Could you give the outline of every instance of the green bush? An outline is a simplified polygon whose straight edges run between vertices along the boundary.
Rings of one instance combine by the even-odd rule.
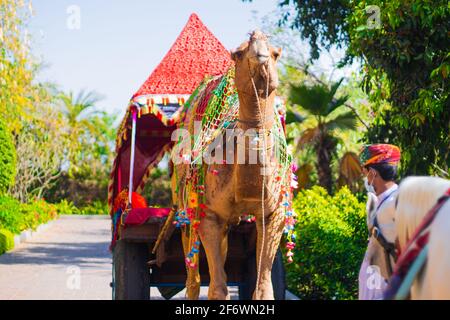
[[[21,212],[26,222],[28,228],[35,229],[41,224],[43,224],[51,220],[56,218],[58,213],[56,207],[52,204],[48,203],[42,199],[38,199],[26,204],[22,204]]]
[[[109,211],[107,203],[100,201],[95,201],[92,203],[78,209],[71,201],[63,200],[55,205],[59,214],[70,215],[101,215],[108,214]]]
[[[358,274],[367,244],[367,231],[365,219],[365,204],[361,202],[345,187],[341,189],[333,196],[328,195],[325,189],[316,186],[311,189],[302,191],[296,196],[293,206],[298,216],[298,220],[295,230],[297,238],[294,253],[294,262],[287,265],[287,274],[288,288],[302,299],[357,299],[358,285]]]
[[[59,214],[68,215],[76,215],[80,214],[79,210],[71,201],[63,200],[56,204],[55,205]]]
[[[58,214],[57,209],[54,205],[48,203],[43,200],[35,200],[27,204],[23,204],[9,196],[0,196],[0,228],[5,229],[15,234],[17,234],[27,229],[36,229],[39,225],[47,222],[52,219],[56,218],[57,214]]]
[[[0,229],[0,254],[2,254],[14,248],[14,235],[10,231],[2,229]]]
[[[0,196],[0,228],[5,229],[13,233],[18,234],[27,227],[24,217],[21,213],[21,203],[15,199],[9,196]]]
[[[1,118],[0,119],[0,195],[6,192],[10,186],[14,184],[16,168],[16,155],[15,148],[13,143],[11,134]]]
[[[104,215],[109,213],[109,209],[107,203],[100,201],[94,201],[93,203],[84,207],[80,209],[80,214],[85,215]]]

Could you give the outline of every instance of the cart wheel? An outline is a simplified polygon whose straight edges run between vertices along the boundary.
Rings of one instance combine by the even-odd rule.
[[[282,253],[279,248],[275,257],[272,269],[272,280],[274,295],[275,300],[285,300],[286,285],[285,280],[285,270],[282,257]],[[248,257],[247,264],[247,271],[246,280],[243,284],[239,286],[239,300],[251,300],[254,291],[256,286],[256,252]]]
[[[113,281],[112,285],[113,297],[114,300],[150,300],[150,274],[147,262],[149,257],[148,246],[144,243],[135,243],[118,240],[113,251]]]

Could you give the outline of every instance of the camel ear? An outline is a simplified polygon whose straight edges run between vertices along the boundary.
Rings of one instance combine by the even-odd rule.
[[[237,49],[236,50],[232,50],[230,51],[231,55],[231,59],[236,62],[238,62],[236,61],[242,59],[243,54],[243,50]]]
[[[273,54],[273,58],[276,62],[280,58],[282,51],[282,49],[280,48],[271,48],[272,56]]]

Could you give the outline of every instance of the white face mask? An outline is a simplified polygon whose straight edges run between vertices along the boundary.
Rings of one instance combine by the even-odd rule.
[[[367,191],[368,192],[375,194],[376,194],[375,190],[373,186],[373,185],[368,182],[368,178],[366,177],[364,177],[364,184]]]

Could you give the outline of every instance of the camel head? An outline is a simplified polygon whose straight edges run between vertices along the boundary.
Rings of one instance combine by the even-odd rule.
[[[260,97],[264,97],[268,88],[267,94],[270,95],[278,86],[278,77],[276,63],[281,54],[281,49],[272,47],[269,43],[267,36],[259,30],[251,32],[249,41],[244,42],[236,50],[231,52],[231,56],[235,63],[236,69],[236,75],[235,82],[239,93],[253,94],[254,91],[251,79],[253,78],[254,83]],[[267,88],[267,80],[269,82]]]

